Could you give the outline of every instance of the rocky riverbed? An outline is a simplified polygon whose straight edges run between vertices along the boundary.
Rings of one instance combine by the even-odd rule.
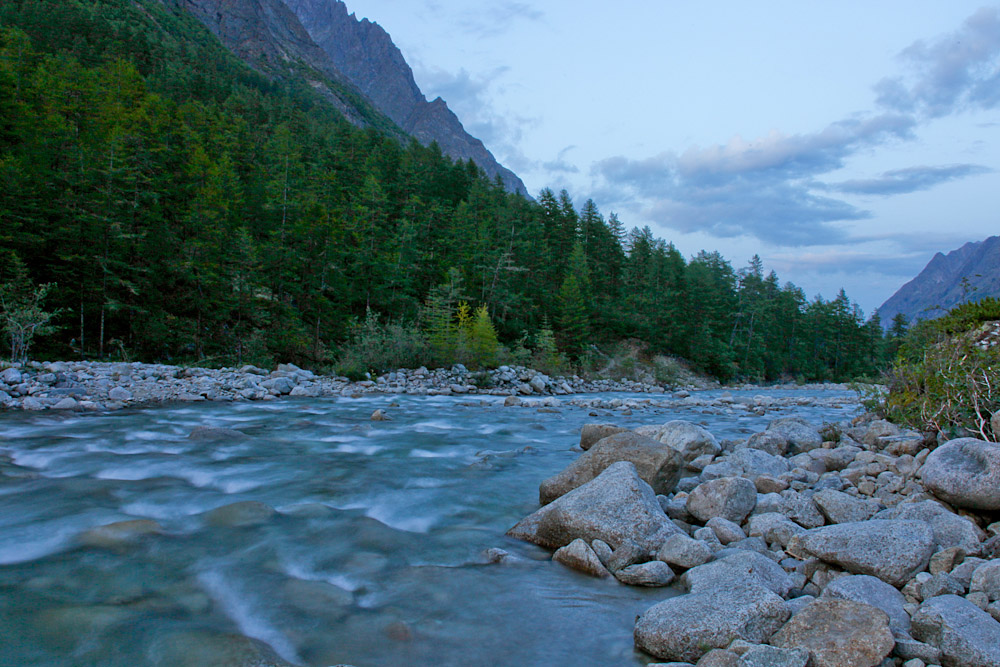
[[[637,618],[634,629],[635,646],[674,667],[931,667],[998,667],[1000,658],[1000,444],[965,438],[945,442],[865,416],[821,428],[796,417],[777,419],[745,440],[718,441],[708,430],[684,420],[630,429],[596,423],[582,427],[581,454],[568,468],[540,483],[541,508],[515,525],[507,534],[555,550],[553,560],[587,574],[632,586],[681,588],[682,594],[654,604]]]
[[[626,410],[645,407],[707,406],[710,400],[693,396],[690,392],[719,386],[706,380],[690,376],[685,384],[671,388],[628,380],[588,380],[578,377],[551,377],[530,368],[505,366],[489,371],[472,373],[460,364],[448,369],[399,370],[368,380],[353,382],[345,377],[320,375],[287,363],[270,371],[252,366],[216,369],[136,363],[71,362],[32,362],[0,369],[0,408],[34,411],[51,410],[101,411],[168,403],[267,401],[287,396],[312,398],[374,394],[425,395],[478,395],[511,397],[509,405],[532,407],[558,407],[558,401],[539,404],[532,398],[615,392],[653,395],[651,399],[607,400],[571,399],[574,405],[604,409]],[[715,398],[713,407],[757,411],[790,406],[807,399],[773,399],[762,396],[755,398]],[[841,388],[836,385],[805,386],[804,389]]]

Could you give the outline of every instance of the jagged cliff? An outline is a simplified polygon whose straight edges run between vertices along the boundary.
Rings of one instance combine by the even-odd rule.
[[[883,325],[890,326],[892,318],[901,312],[911,324],[918,319],[931,319],[942,315],[954,306],[967,300],[976,300],[988,296],[1000,296],[1000,236],[994,236],[980,242],[970,242],[947,254],[937,253],[917,277],[904,285],[878,309]]]
[[[406,132],[425,145],[436,141],[444,153],[454,158],[471,159],[492,178],[499,176],[508,190],[527,194],[524,185],[514,173],[500,165],[479,139],[468,134],[457,117],[440,97],[428,103],[415,81],[411,69],[389,35],[381,26],[366,19],[358,20],[341,0],[284,0],[319,47],[325,52],[340,71],[385,114]]]
[[[524,185],[514,173],[500,165],[480,141],[466,132],[460,121],[441,98],[428,102],[415,83],[411,69],[389,36],[380,26],[367,20],[358,21],[339,0],[161,0],[167,5],[181,8],[193,14],[239,57],[258,70],[279,78],[303,77],[353,124],[376,127],[394,134],[412,136],[426,146],[435,140],[446,155],[456,159],[471,159],[492,178],[499,176],[508,190],[527,195]]]

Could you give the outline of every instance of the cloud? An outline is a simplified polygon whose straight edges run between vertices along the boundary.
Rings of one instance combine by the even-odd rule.
[[[884,78],[875,87],[879,104],[885,108],[906,113],[915,112],[931,118],[941,117],[969,109],[992,109],[1000,105],[1000,10],[994,7],[978,9],[958,30],[930,43],[920,39],[898,55],[911,70],[911,76]]]
[[[843,119],[815,133],[787,135],[776,132],[749,142],[738,136],[724,145],[691,148],[679,154],[668,152],[639,161],[617,156],[595,164],[594,173],[605,192],[618,192],[617,203],[638,206],[656,223],[686,233],[699,231],[722,237],[749,236],[780,245],[809,246],[845,241],[845,233],[834,223],[868,218],[871,214],[848,203],[816,192],[826,189],[814,181],[816,177],[843,167],[846,158],[862,149],[909,138],[915,123],[913,117],[897,114]]]
[[[850,194],[888,196],[928,190],[938,185],[970,176],[990,173],[994,171],[984,166],[969,164],[959,164],[937,167],[921,166],[889,171],[876,178],[851,180],[829,185],[829,189],[841,193]]]
[[[500,2],[495,2],[485,7],[479,5],[462,13],[458,20],[458,25],[463,30],[484,37],[495,37],[508,31],[514,22],[519,20],[536,21],[543,19],[546,14],[530,4],[513,0],[504,0]]]
[[[542,168],[549,172],[568,173],[579,173],[580,170],[578,166],[567,161],[566,156],[577,147],[575,145],[571,145],[560,150],[555,159],[541,164]]]

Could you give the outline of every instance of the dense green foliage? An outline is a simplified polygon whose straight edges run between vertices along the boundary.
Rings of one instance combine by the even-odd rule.
[[[1000,433],[993,433],[990,419],[1000,408],[1000,300],[987,298],[979,301],[959,305],[942,318],[920,322],[902,336],[897,359],[884,378],[886,390],[869,397],[869,406],[890,420],[919,429],[942,432],[948,436],[971,435],[990,440],[1000,439]]]
[[[578,212],[568,194],[544,190],[536,201],[507,193],[471,163],[452,162],[434,145],[404,144],[373,114],[368,130],[349,125],[307,85],[293,78],[267,78],[238,61],[184,11],[152,0],[7,0],[0,8],[0,252],[17,254],[37,284],[55,284],[48,301],[58,313],[58,333],[36,343],[46,355],[230,363],[286,360],[313,366],[332,364],[342,352],[355,355],[347,364],[375,370],[429,358],[443,364],[466,356],[483,365],[495,355],[492,335],[517,354],[584,360],[595,345],[636,338],[724,378],[842,379],[873,373],[885,353],[879,322],[867,321],[842,291],[834,300],[807,299],[801,290],[764,273],[758,258],[738,272],[718,253],[702,252],[689,261],[646,228],[627,232],[614,214],[606,219],[590,200]],[[358,353],[358,341],[377,341]]]

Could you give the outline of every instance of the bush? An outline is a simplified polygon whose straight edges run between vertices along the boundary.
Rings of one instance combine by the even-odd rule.
[[[867,407],[889,420],[922,430],[937,431],[949,437],[970,436],[996,441],[1000,435],[992,432],[990,421],[993,414],[1000,410],[1000,336],[995,335],[1000,328],[997,323],[980,325],[977,316],[969,316],[972,304],[964,304],[942,319],[916,328],[906,340],[900,357],[884,377],[885,391],[872,388],[862,393]]]
[[[391,322],[382,324],[378,314],[368,308],[364,322],[354,324],[349,342],[342,347],[335,367],[337,373],[353,380],[365,379],[367,373],[377,374],[401,368],[415,368],[427,364],[431,357],[431,349],[426,337],[417,327]]]

